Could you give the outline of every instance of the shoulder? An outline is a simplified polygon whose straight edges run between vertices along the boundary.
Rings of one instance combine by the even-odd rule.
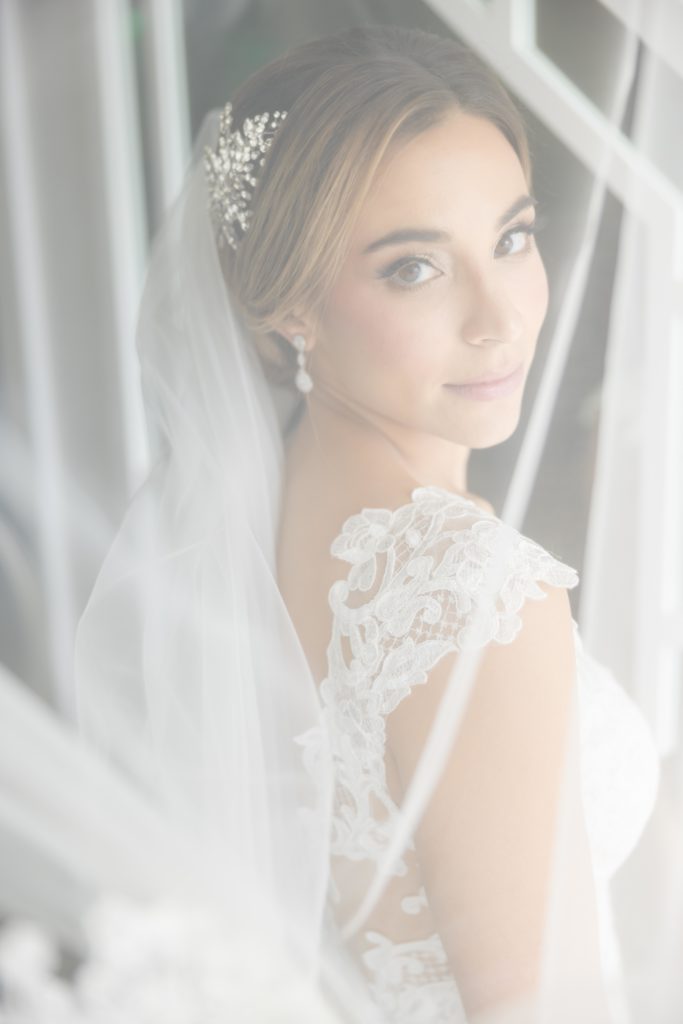
[[[469,566],[491,561],[495,555],[502,559],[508,569],[528,569],[549,583],[572,587],[578,583],[578,573],[537,542],[497,517],[487,505],[437,486],[416,487],[411,494],[411,500],[394,509],[375,507],[365,508],[347,518],[330,546],[330,554],[352,566],[347,581],[351,589],[368,590],[373,568],[378,558],[396,573],[418,558],[432,558],[432,567],[444,572],[454,566],[453,558],[461,554]],[[469,574],[460,572],[460,580],[466,581]],[[438,567],[433,560],[440,558]]]
[[[469,720],[477,737],[476,749],[490,749],[483,738],[491,723],[497,723],[489,739],[500,748],[501,735],[524,735],[540,721],[556,721],[558,732],[565,726],[568,704],[576,680],[576,650],[568,590],[578,584],[577,571],[518,530],[460,498],[454,508],[448,496],[430,487],[425,494],[416,493],[417,521],[423,524],[423,539],[407,564],[398,565],[380,586],[366,635],[373,637],[374,650],[382,649],[372,686],[387,717],[387,742],[397,762],[401,779],[408,779],[417,762],[431,724],[438,714],[462,652],[481,650],[475,681],[477,713]]]
[[[471,501],[483,511],[492,516],[496,516],[496,512],[494,506],[488,501],[480,495],[471,492],[467,492],[464,496],[467,499]]]
[[[520,610],[527,599],[544,600],[552,588],[570,588],[578,584],[578,572],[540,545],[468,498],[436,486],[415,488],[409,502],[395,509],[366,508],[348,518],[330,548],[332,555],[351,564],[346,578],[337,581],[330,592],[330,603],[334,610],[363,607],[365,616],[378,612],[383,627],[393,631],[447,622],[450,630],[455,630],[458,646],[478,646],[491,640],[510,643],[521,627]],[[399,618],[393,622],[386,620],[389,612]]]

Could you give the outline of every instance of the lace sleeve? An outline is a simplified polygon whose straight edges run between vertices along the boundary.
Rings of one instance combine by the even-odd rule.
[[[576,705],[576,659],[566,589],[578,583],[577,573],[539,545],[467,499],[435,487],[413,490],[411,502],[395,510],[365,509],[348,519],[330,550],[349,565],[348,573],[332,585],[333,635],[328,651],[330,673],[322,685],[337,773],[333,852],[352,862],[381,858],[394,834],[406,790],[421,758],[460,650],[487,647],[456,742],[447,739],[446,759],[437,759],[438,775],[402,856],[392,868],[398,888],[387,887],[377,914],[389,914],[391,924],[367,934],[373,943],[384,934],[420,939],[408,947],[413,961],[420,942],[430,941],[456,978],[463,1004],[467,1009],[527,982],[533,974],[545,920],[548,872],[554,846],[559,789],[565,762],[576,776],[577,752],[568,730]],[[575,804],[577,849],[572,851],[572,885],[583,895],[592,878],[579,804]],[[390,908],[400,895],[417,898],[427,918],[417,931]],[[353,897],[368,882],[364,874]]]
[[[522,626],[519,611],[527,599],[541,600],[547,597],[539,582],[570,588],[578,584],[578,573],[542,547],[470,501],[437,487],[416,488],[411,503],[392,512],[384,509],[366,509],[348,519],[330,551],[352,565],[346,579],[334,584],[329,595],[339,634],[344,640],[337,653],[344,658],[346,670],[369,684],[379,711],[386,716],[417,684],[425,682],[429,671],[446,652],[513,641]],[[492,598],[487,598],[486,583],[501,536],[507,550]]]

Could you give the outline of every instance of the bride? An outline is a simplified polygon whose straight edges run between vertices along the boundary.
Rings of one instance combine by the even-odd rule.
[[[336,912],[341,922],[352,916],[382,852],[460,649],[470,637],[470,615],[500,522],[487,501],[467,491],[468,452],[503,442],[514,432],[548,297],[543,265],[535,241],[528,147],[519,114],[496,80],[473,55],[452,42],[413,32],[376,30],[310,45],[258,73],[240,89],[231,107],[235,124],[263,109],[287,108],[250,205],[251,221],[228,263],[228,283],[254,329],[269,339],[282,364],[298,355],[301,408],[287,438],[278,548],[278,582],[332,723],[337,786],[333,839]],[[378,1000],[392,1020],[431,1019],[451,1021],[530,990],[537,980],[556,809],[576,670],[576,656],[567,588],[577,584],[576,572],[525,538],[515,536],[506,558],[498,601],[473,633],[489,642],[460,732],[406,857],[395,862],[390,883],[352,940]],[[652,763],[653,754],[643,734],[634,775]],[[616,692],[610,708],[613,728],[628,731]],[[649,806],[635,801],[628,813],[641,824]],[[575,854],[588,864],[589,846],[580,841]],[[612,859],[626,856],[615,834]],[[585,943],[597,942],[597,931],[586,930]]]
[[[374,26],[307,43],[249,77],[220,115],[207,118],[184,190],[155,242],[139,320],[138,345],[156,463],[128,512],[79,625],[76,674],[82,734],[174,833],[135,852],[150,868],[137,890],[205,894],[235,938],[253,937],[267,967],[273,942],[325,996],[327,1011],[340,1020],[454,1024],[470,1020],[627,1021],[620,995],[620,953],[608,897],[608,881],[634,848],[652,809],[657,786],[657,758],[641,714],[610,676],[584,652],[567,593],[579,581],[575,570],[500,519],[488,501],[467,489],[468,454],[503,442],[514,432],[549,297],[537,243],[529,151],[521,116],[493,74],[460,43],[419,31]],[[106,888],[132,888],[117,859],[91,850],[106,863]],[[82,779],[95,804],[108,787]],[[259,998],[260,984],[249,976],[247,1006]]]

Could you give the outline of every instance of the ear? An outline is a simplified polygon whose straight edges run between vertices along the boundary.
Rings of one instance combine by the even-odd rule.
[[[309,316],[292,314],[275,325],[274,329],[286,339],[286,341],[294,347],[293,340],[296,335],[300,335],[304,337],[306,345],[306,351],[311,351],[315,345],[316,341],[316,333],[315,324],[313,318]]]

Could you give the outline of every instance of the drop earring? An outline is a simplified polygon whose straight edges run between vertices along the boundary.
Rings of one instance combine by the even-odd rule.
[[[311,391],[313,386],[313,382],[305,367],[305,340],[303,335],[298,334],[293,337],[293,343],[298,352],[297,357],[298,368],[295,380],[296,386],[301,392],[305,394]]]

